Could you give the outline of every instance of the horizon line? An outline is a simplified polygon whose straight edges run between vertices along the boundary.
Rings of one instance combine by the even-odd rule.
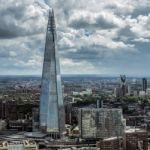
[[[97,77],[95,76],[100,77],[120,77],[120,75],[126,75],[127,79],[129,77],[136,77],[143,78],[141,77],[145,78],[144,77],[150,78],[150,75],[135,75],[121,74],[111,74],[113,75],[105,74],[61,74],[62,77],[73,76],[90,76],[91,77],[92,76]],[[38,74],[3,74],[5,75],[1,74],[0,73],[0,77],[12,77],[17,76],[15,77],[19,76],[17,77],[24,77],[22,76],[27,77],[42,77],[42,75]]]

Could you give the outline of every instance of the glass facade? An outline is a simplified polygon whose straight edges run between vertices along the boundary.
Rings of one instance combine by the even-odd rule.
[[[63,132],[65,123],[64,120],[64,110],[62,92],[61,81],[60,68],[59,59],[56,46],[56,31],[55,26],[54,15],[53,10],[49,12],[49,17],[47,29],[46,39],[45,50],[43,68],[42,81],[41,90],[40,109],[40,127],[50,133],[58,133]]]
[[[110,109],[100,108],[96,109],[88,108],[83,108],[79,110],[79,123],[80,133],[82,138],[103,138],[116,137],[123,136],[125,126],[123,117],[121,109]]]

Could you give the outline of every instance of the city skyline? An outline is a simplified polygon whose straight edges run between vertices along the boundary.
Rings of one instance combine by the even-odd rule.
[[[148,70],[150,59],[150,51],[149,53],[150,43],[149,23],[150,21],[150,2],[147,0],[142,1],[140,0],[132,1],[126,0],[108,1],[104,3],[103,1],[94,0],[90,2],[83,0],[79,3],[77,3],[73,0],[66,0],[63,6],[64,0],[60,1],[28,0],[6,1],[2,0],[2,5],[0,6],[1,18],[2,20],[0,24],[0,59],[1,66],[0,69],[0,75],[16,75],[20,74],[23,75],[36,74],[41,75],[42,71],[42,65],[44,53],[44,45],[46,28],[47,18],[49,6],[54,8],[56,14],[58,37],[58,50],[60,54],[61,70],[61,74],[88,74],[113,75],[126,74],[132,76],[150,76],[150,71]]]

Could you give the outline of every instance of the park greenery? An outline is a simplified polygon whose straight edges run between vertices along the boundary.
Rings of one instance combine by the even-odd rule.
[[[148,100],[148,97],[133,96],[129,96],[119,97],[117,98],[112,95],[108,93],[103,92],[99,92],[96,96],[90,95],[77,95],[73,97],[78,98],[80,99],[76,101],[76,105],[79,106],[84,106],[92,104],[96,104],[97,99],[101,99],[105,102],[115,101],[123,103],[137,103],[146,104]]]

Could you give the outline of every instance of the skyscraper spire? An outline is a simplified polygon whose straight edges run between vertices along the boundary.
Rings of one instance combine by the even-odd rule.
[[[55,33],[56,31],[56,26],[55,25],[54,12],[52,8],[50,11],[49,9],[49,15],[48,22],[47,31],[50,32],[57,34]]]
[[[61,134],[64,130],[65,121],[64,112],[63,98],[62,93],[61,82],[60,69],[59,58],[57,53],[56,42],[56,31],[54,15],[54,11],[50,9],[49,14],[46,37],[45,50],[43,68],[42,79],[41,90],[40,109],[40,125],[41,129],[51,134]]]

